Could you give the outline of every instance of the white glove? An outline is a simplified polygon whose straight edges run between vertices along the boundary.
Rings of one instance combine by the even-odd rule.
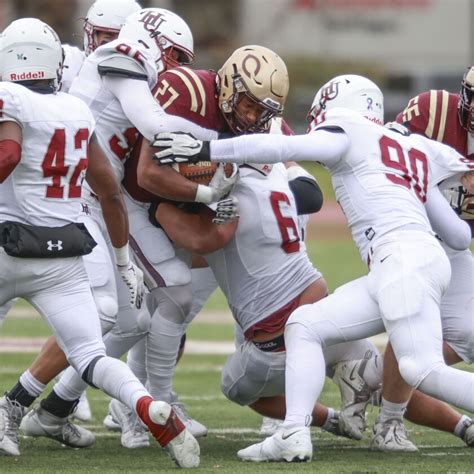
[[[138,267],[130,260],[127,265],[117,265],[118,271],[122,279],[125,283],[129,289],[130,293],[130,302],[131,306],[140,309],[142,304],[144,294],[143,271]]]
[[[232,164],[232,172],[231,176],[227,177],[225,171],[225,164],[220,163],[218,166],[216,171],[209,184],[209,187],[213,190],[214,194],[214,202],[218,201],[231,192],[233,187],[237,181],[239,177],[239,169],[236,164]]]
[[[218,201],[216,209],[216,216],[212,220],[213,224],[221,225],[226,224],[240,217],[239,215],[238,200],[235,196],[230,196],[219,201]]]
[[[155,135],[154,140],[150,145],[162,149],[154,154],[154,159],[161,165],[186,162],[195,163],[199,161],[211,161],[210,156],[210,149],[209,142],[195,139],[193,135],[189,133],[179,132],[172,133],[164,132]]]
[[[239,176],[239,170],[238,165],[232,164],[232,172],[231,176],[227,177],[225,171],[225,164],[219,164],[215,173],[208,186],[202,185],[198,185],[195,200],[195,202],[200,202],[208,205],[216,202],[228,195],[231,191]]]

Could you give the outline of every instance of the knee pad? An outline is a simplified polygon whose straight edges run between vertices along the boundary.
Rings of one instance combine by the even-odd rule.
[[[176,324],[182,324],[184,323],[192,305],[192,293],[191,284],[185,285],[153,289],[152,294],[155,299],[159,313],[165,319]]]
[[[438,365],[438,361],[432,360],[419,360],[412,356],[402,356],[398,361],[399,370],[402,377],[406,383],[415,388],[419,387],[418,386],[429,373]]]
[[[97,388],[93,383],[93,374],[94,368],[97,363],[100,359],[104,357],[105,356],[97,356],[92,360],[86,368],[81,375],[81,378],[89,385],[95,388]]]
[[[103,335],[110,331],[114,324],[115,324],[118,311],[118,304],[116,300],[109,296],[101,295],[94,295],[94,299],[99,315],[102,332]]]

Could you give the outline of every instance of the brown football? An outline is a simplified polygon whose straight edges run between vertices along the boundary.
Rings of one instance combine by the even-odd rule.
[[[173,168],[183,176],[192,181],[198,184],[207,185],[209,184],[217,169],[218,164],[206,161],[201,161],[194,164],[192,163],[178,163],[173,165]],[[232,165],[226,163],[226,175],[230,176],[232,172]]]

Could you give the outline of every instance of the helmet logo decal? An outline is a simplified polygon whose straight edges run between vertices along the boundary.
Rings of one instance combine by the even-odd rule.
[[[258,59],[255,55],[249,54],[243,59],[242,64],[242,68],[243,72],[250,78],[253,74],[254,78],[259,72],[261,68],[261,64],[259,59]],[[249,62],[249,68],[247,65]],[[253,71],[250,70],[253,69]]]
[[[332,100],[336,98],[339,92],[339,81],[332,81],[322,90],[321,95],[321,101],[325,102],[329,100]]]
[[[138,21],[143,23],[145,30],[151,33],[156,32],[159,28],[162,23],[166,21],[165,16],[160,13],[146,12],[144,16]]]
[[[369,111],[373,110],[373,99],[371,97],[367,97],[367,110]]]

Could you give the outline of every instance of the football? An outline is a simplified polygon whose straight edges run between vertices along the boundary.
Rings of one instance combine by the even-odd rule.
[[[179,173],[183,176],[192,181],[198,184],[207,185],[209,184],[217,169],[218,164],[206,161],[201,161],[194,164],[192,163],[179,163],[173,164],[173,168]],[[226,164],[225,168],[226,176],[230,176],[232,172],[232,165]]]

